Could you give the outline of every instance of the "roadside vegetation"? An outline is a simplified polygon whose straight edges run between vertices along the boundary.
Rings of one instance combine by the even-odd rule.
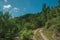
[[[50,7],[48,6],[47,8],[45,3],[44,2],[42,9],[42,11],[35,14],[29,14],[31,13],[21,16],[12,18],[9,12],[6,12],[0,11],[0,40],[32,40],[33,36],[34,35],[33,30],[35,30],[39,28],[44,28],[43,31],[44,35],[50,40],[56,40],[54,39],[59,40],[60,38],[60,0],[58,0],[58,5],[54,7]],[[36,34],[38,37],[39,39],[39,35],[40,35],[38,31]]]

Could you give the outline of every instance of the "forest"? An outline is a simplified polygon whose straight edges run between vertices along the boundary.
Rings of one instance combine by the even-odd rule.
[[[35,13],[37,14],[29,14],[31,13],[21,16],[12,18],[9,12],[6,12],[0,11],[0,40],[35,40],[33,38],[34,34],[34,30],[43,28],[43,32],[48,38],[50,40],[56,40],[54,39],[59,40],[60,38],[60,0],[58,0],[58,5],[54,7],[48,7],[50,6],[46,7],[46,3],[45,2],[42,6],[44,7],[42,7],[42,11],[40,12]],[[54,34],[55,34],[56,38],[54,38],[50,37]],[[37,39],[37,40],[41,40],[44,38],[39,39],[41,38]],[[38,33],[37,32],[37,34],[38,34]],[[49,34],[50,34],[51,35],[49,35]],[[47,35],[47,34],[48,34],[48,35]]]

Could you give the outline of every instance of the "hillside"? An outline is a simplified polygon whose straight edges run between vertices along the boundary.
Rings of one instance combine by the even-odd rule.
[[[60,23],[60,14],[57,14],[59,15],[57,17],[47,21],[45,24],[45,27],[42,27],[43,29],[42,33],[43,31],[42,35],[43,34],[45,34],[43,35],[49,39],[45,39],[48,40],[60,40],[60,25],[59,27]],[[42,37],[43,38],[37,39],[39,40],[43,40],[44,39],[45,40],[41,35],[41,34],[37,32],[40,32],[38,31],[35,33],[39,35],[40,36],[36,38]],[[55,7],[57,8],[53,8],[57,11],[59,11],[57,12],[60,13],[59,9],[60,11],[60,8],[59,7]],[[40,30],[42,29],[37,29]],[[37,36],[37,35],[36,34],[36,36]]]
[[[17,23],[18,22],[22,24],[24,24],[20,26],[25,27],[29,30],[35,30],[33,32],[34,36],[33,34],[33,40],[58,40],[60,39],[59,32],[60,34],[60,25],[59,27],[60,21],[60,13],[59,15],[60,11],[60,6],[58,6],[51,8],[47,7],[46,9],[44,6],[42,12],[35,14],[28,14],[20,17],[16,17],[16,19],[18,19]],[[41,28],[43,28],[43,32],[42,30],[43,34],[41,33],[40,32]],[[56,32],[58,33],[55,33]],[[42,36],[43,35],[45,36]],[[59,36],[56,36],[57,35]],[[44,37],[46,38],[43,38]],[[48,38],[49,39],[47,39],[47,38]]]
[[[18,22],[23,24],[24,25],[20,25],[23,27],[25,26],[22,26],[25,25],[26,28],[31,30],[35,30],[33,32],[34,36],[33,34],[33,40],[59,40],[60,38],[60,34],[59,36],[60,32],[60,25],[59,27],[60,23],[60,13],[59,15],[60,11],[60,7],[58,6],[57,6],[53,8],[49,8],[45,9],[48,11],[45,11],[45,10],[39,13],[35,14],[29,14],[19,17],[16,18],[21,22]],[[41,31],[41,27],[43,31],[42,32],[44,33],[41,33],[40,29]],[[43,13],[47,13],[47,15],[45,14]],[[56,34],[56,32],[57,32],[57,33]],[[43,36],[42,37],[42,35],[43,35]],[[58,36],[57,37],[57,35],[58,35]]]
[[[10,14],[8,13],[10,12],[5,12],[5,13],[1,11],[0,12],[0,40],[60,40],[60,5],[58,5],[54,7],[48,7],[50,6],[46,7],[46,5],[44,2],[42,9],[42,11],[40,12],[38,12],[35,14],[30,13],[22,16],[11,18]]]

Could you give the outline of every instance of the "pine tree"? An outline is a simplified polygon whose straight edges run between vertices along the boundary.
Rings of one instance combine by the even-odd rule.
[[[58,4],[60,7],[60,0],[58,0]]]
[[[47,12],[46,3],[43,4],[42,12],[43,10],[43,15],[46,22],[47,20]]]

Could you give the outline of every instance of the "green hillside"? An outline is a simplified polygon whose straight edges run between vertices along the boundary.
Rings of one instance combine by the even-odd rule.
[[[6,12],[0,11],[0,40],[59,40],[60,38],[60,6],[60,2],[58,2],[59,5],[58,5],[54,7],[48,7],[50,6],[46,7],[46,5],[44,2],[42,9],[42,11],[40,12],[35,13],[37,14],[31,14],[33,13],[29,14],[31,13],[21,16],[12,18],[9,12]]]

